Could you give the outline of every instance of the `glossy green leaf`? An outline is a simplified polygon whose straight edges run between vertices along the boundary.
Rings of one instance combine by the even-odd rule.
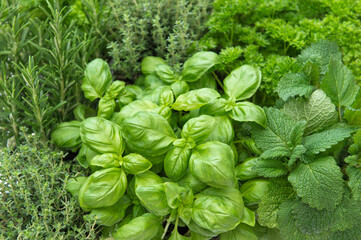
[[[66,188],[64,188],[74,196],[77,196],[81,187],[84,183],[86,181],[87,177],[77,177],[75,178],[70,178],[68,182],[66,184]]]
[[[209,70],[214,66],[218,64],[220,64],[220,59],[218,55],[216,53],[212,52],[199,52],[195,54],[185,62],[183,67],[182,74],[182,79],[185,81],[190,82],[194,82],[196,81],[200,78]]]
[[[195,177],[193,176],[188,167],[188,169],[183,177],[178,181],[179,185],[183,186],[184,187],[188,187],[192,189],[193,193],[195,193],[195,194],[205,189],[207,186],[206,184],[200,181]]]
[[[80,137],[80,128],[81,122],[79,121],[73,121],[69,122],[65,122],[58,125],[52,133],[51,136],[52,142],[54,142],[57,146],[61,148],[76,149],[82,144],[82,141]]]
[[[141,63],[141,70],[144,75],[148,75],[154,72],[157,66],[162,64],[166,64],[165,60],[159,57],[148,56],[148,57],[143,58],[142,62]]]
[[[98,105],[98,112],[97,116],[100,117],[107,119],[110,119],[114,112],[116,106],[115,101],[114,99],[101,98]]]
[[[85,76],[82,83],[81,88],[83,90],[85,97],[91,101],[93,101],[97,98],[101,98],[110,84],[111,84],[112,77],[109,66],[103,59],[97,58],[87,64],[85,71]]]
[[[122,166],[125,172],[129,174],[137,174],[142,173],[148,170],[152,167],[152,163],[147,159],[140,155],[138,154],[132,153],[125,156],[121,159]]]
[[[267,191],[268,184],[269,184],[268,180],[264,179],[254,179],[246,182],[241,185],[240,191],[244,199],[245,204],[248,206],[254,205],[258,204],[265,195]]]
[[[111,153],[108,153],[104,154],[98,155],[92,158],[90,162],[90,165],[95,166],[102,167],[100,168],[105,168],[120,167],[119,158],[119,156],[115,154]]]
[[[222,188],[229,188],[234,186],[236,180],[235,176],[234,157],[232,149],[227,145],[223,143],[215,141],[211,141],[200,145],[193,149],[192,154],[190,158],[190,168],[192,175],[201,181],[211,186]]]
[[[122,226],[116,230],[113,236],[115,240],[148,240],[152,239],[157,236],[159,232],[163,230],[161,223],[161,219],[155,215],[150,213],[146,213],[141,216],[133,219],[129,223]]]
[[[123,136],[126,140],[128,148],[133,151],[140,154],[144,154],[147,156],[159,156],[166,153],[171,147],[174,140],[175,140],[175,136],[173,131],[167,120],[158,114],[149,112],[139,112],[131,117],[124,120],[122,123]]]
[[[167,200],[168,205],[173,209],[177,209],[180,205],[181,204],[183,199],[185,196],[186,192],[185,188],[184,188],[180,186],[176,183],[172,182],[167,182],[165,183],[164,184],[165,192]]]
[[[191,153],[191,149],[176,147],[172,147],[168,152],[164,160],[164,170],[167,176],[174,181],[181,179],[184,175],[188,167],[188,164]]]
[[[179,111],[188,111],[197,109],[211,102],[220,97],[220,94],[215,90],[213,89],[203,88],[201,89],[193,90],[180,95],[178,97],[173,105],[173,109]]]
[[[214,130],[214,126],[216,122],[216,118],[207,115],[203,115],[198,117],[192,118],[188,121],[187,121],[183,127],[181,135],[184,139],[191,138],[196,142],[194,143],[199,144],[205,141],[213,131]]]
[[[211,73],[206,73],[198,80],[194,82],[190,82],[188,83],[191,90],[199,89],[202,88],[206,88],[217,89],[217,85],[216,81],[212,75]]]
[[[217,141],[228,144],[229,146],[232,142],[234,137],[234,130],[233,125],[229,117],[225,116],[216,116],[215,119],[216,120],[214,125],[212,126],[212,130],[206,141]]]
[[[122,136],[121,128],[116,124],[103,118],[96,117],[92,117],[87,119],[83,121],[80,127],[80,135],[83,142],[86,146],[97,152],[102,153],[114,153],[120,155],[124,152],[124,142]]]
[[[206,114],[214,116],[221,116],[226,115],[226,107],[228,106],[229,102],[229,101],[223,98],[219,98],[205,105],[200,108],[200,113],[202,114]]]
[[[115,81],[110,84],[110,85],[106,90],[104,97],[108,99],[114,99],[118,98],[119,95],[122,94],[125,87],[125,82],[121,81]]]
[[[258,238],[254,231],[251,227],[241,223],[233,230],[222,234],[220,236],[220,240],[258,240]]]
[[[106,207],[114,205],[123,195],[126,189],[127,185],[127,179],[125,174],[123,170],[119,168],[109,168],[97,171],[88,177],[80,189],[78,197],[81,208],[88,209]]]
[[[85,168],[88,168],[90,164],[93,157],[100,154],[100,153],[94,151],[85,145],[83,144],[79,151],[78,155],[77,155],[76,159],[81,166]]]
[[[155,72],[160,79],[164,82],[168,84],[170,84],[178,80],[178,76],[174,72],[170,66],[166,64],[159,64],[161,65],[157,65],[155,69]]]
[[[232,99],[239,100],[243,100],[249,98],[255,94],[260,85],[262,76],[260,70],[256,68],[249,65],[244,65],[232,71],[224,80],[224,90],[228,97]]]
[[[257,163],[257,157],[252,157],[247,159],[236,167],[236,176],[238,180],[244,181],[252,179],[259,177],[258,176],[257,172],[254,170],[253,171],[253,167],[255,167]]]
[[[237,121],[243,122],[247,121],[255,122],[261,125],[261,126],[266,127],[266,116],[262,108],[250,102],[245,101],[243,102],[238,102],[233,106],[231,111],[228,113],[231,118]]]
[[[190,240],[191,238],[180,235],[177,230],[174,230],[171,235],[169,239],[170,240]]]
[[[178,81],[176,82],[175,82],[171,84],[171,88],[173,92],[175,97],[178,98],[180,95],[185,93],[189,91],[190,88],[188,84],[186,83],[188,82],[182,81]]]

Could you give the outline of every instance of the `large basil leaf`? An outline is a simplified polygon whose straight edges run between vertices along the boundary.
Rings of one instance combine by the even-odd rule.
[[[268,181],[269,180],[263,179],[254,179],[246,182],[241,186],[240,190],[245,201],[246,205],[251,206],[249,205],[254,205],[258,204],[265,195],[267,193]]]
[[[119,159],[118,155],[111,153],[107,153],[105,154],[97,155],[91,159],[90,164],[92,166],[97,166],[103,168],[109,168],[116,167],[120,167]]]
[[[211,141],[200,145],[194,148],[192,154],[190,158],[190,168],[192,175],[201,181],[211,186],[222,188],[229,188],[234,186],[236,180],[235,176],[234,157],[232,149],[226,144],[219,142],[215,141]]]
[[[234,136],[234,132],[233,125],[230,119],[226,116],[216,116],[215,119],[216,120],[214,125],[212,126],[212,130],[210,134],[205,141],[217,141],[222,142],[227,144],[231,144],[233,140]]]
[[[159,64],[161,65],[157,65],[156,69],[155,67],[155,72],[160,79],[164,82],[170,84],[176,81],[177,81],[178,77],[174,72],[170,66],[166,64]]]
[[[148,240],[152,239],[157,236],[161,231],[162,233],[163,228],[161,224],[161,219],[155,215],[150,213],[146,213],[141,216],[135,218],[128,223],[118,228],[113,236],[117,240]]]
[[[168,177],[174,181],[176,181],[183,177],[188,167],[188,164],[191,153],[191,150],[187,148],[173,147],[167,154],[164,160],[164,170]]]
[[[97,224],[107,226],[111,226],[119,222],[124,218],[126,209],[130,206],[132,202],[131,202],[130,198],[125,195],[123,195],[123,197],[119,199],[119,201],[115,204],[109,207],[98,208],[94,209],[90,212],[90,214],[84,216],[85,221],[86,220],[96,220]]]
[[[92,158],[100,154],[96,152],[91,149],[85,145],[83,144],[79,151],[78,155],[77,155],[76,159],[81,166],[85,168],[88,168],[91,163]]]
[[[85,76],[82,83],[81,88],[83,90],[85,97],[91,101],[95,100],[97,98],[101,98],[108,87],[111,83],[112,77],[109,66],[104,60],[98,58],[87,64],[85,71]]]
[[[141,70],[144,75],[148,75],[154,72],[157,66],[161,64],[166,64],[165,60],[159,57],[148,56],[143,59],[141,63]]]
[[[81,122],[79,121],[73,121],[69,122],[65,122],[58,125],[52,133],[51,136],[52,141],[59,147],[62,148],[68,148],[76,150],[78,148],[79,148],[82,143],[82,141],[80,137],[80,128]]]
[[[185,62],[183,67],[182,74],[182,79],[185,81],[190,82],[194,82],[198,80],[200,78],[210,69],[214,66],[220,63],[220,59],[218,55],[216,53],[212,52],[199,52],[195,54]]]
[[[203,88],[201,89],[193,90],[186,93],[182,94],[178,97],[173,105],[173,109],[179,111],[188,111],[197,109],[211,102],[220,97],[220,95],[216,90],[207,88]]]
[[[219,115],[217,116],[222,116],[226,114],[226,108],[229,103],[229,101],[223,98],[220,98],[216,99],[212,102],[209,103],[205,105],[200,108],[200,113],[202,114],[206,114],[214,116]]]
[[[243,216],[244,212],[244,207],[241,194],[238,190],[234,189],[223,189],[209,188],[197,195],[192,210],[192,218],[195,223],[201,227],[209,230],[218,234],[226,232],[231,230],[235,228],[240,222]]]
[[[261,71],[258,69],[249,65],[244,65],[232,71],[224,80],[224,91],[231,99],[242,100],[249,98],[255,94],[260,85],[261,81]]]
[[[93,150],[102,153],[115,153],[119,155],[123,154],[124,148],[124,142],[122,136],[121,128],[116,124],[112,122],[102,118],[97,117],[93,117],[87,119],[83,121],[80,127],[80,132],[81,138],[84,144]]]
[[[120,112],[115,113],[111,119],[111,120],[119,125],[123,122],[124,119],[129,118],[133,116],[137,113],[141,111],[153,112],[158,113],[160,109],[160,107],[154,103],[150,101],[146,100],[136,100],[123,107],[120,111]]]
[[[171,84],[171,88],[176,98],[180,96],[180,95],[185,93],[189,91],[189,84],[188,86],[187,82],[183,81],[178,81],[176,82],[175,82]]]
[[[233,106],[231,111],[229,112],[229,116],[233,119],[237,121],[243,122],[248,121],[256,122],[257,123],[264,127],[266,127],[266,122],[267,122],[265,113],[261,107],[254,104],[250,102],[245,101],[243,102],[238,102]]]
[[[135,175],[135,192],[137,197],[138,197],[142,204],[148,211],[160,216],[164,216],[170,213],[171,210],[168,205],[166,198],[164,186],[164,181],[158,175],[151,171],[147,171],[140,174]]]
[[[254,232],[253,228],[244,224],[240,223],[234,230],[221,234],[220,236],[220,240],[258,240],[258,238],[256,234]]]
[[[199,89],[202,88],[206,88],[217,89],[217,85],[216,81],[212,75],[211,73],[207,73],[204,75],[198,80],[194,82],[190,82],[188,83],[191,90]]]
[[[152,163],[147,159],[140,155],[138,154],[132,153],[122,158],[121,163],[122,161],[122,166],[125,171],[126,172],[132,174],[138,174],[144,172],[148,170],[152,167]]]
[[[158,114],[149,112],[139,112],[132,117],[125,119],[122,123],[123,135],[126,140],[128,148],[133,151],[142,154],[149,156],[158,156],[164,154],[171,148],[172,144],[176,137],[172,129],[167,120]]]
[[[196,117],[191,119],[187,121],[183,127],[181,135],[183,139],[192,138],[196,144],[198,144],[204,142],[212,132],[213,131],[216,120],[215,118],[207,115],[201,115],[203,116]]]
[[[127,179],[125,174],[123,170],[119,168],[109,168],[97,171],[90,175],[84,183],[80,189],[78,197],[81,208],[88,209],[106,207],[114,205],[123,195],[126,189],[127,185]]]

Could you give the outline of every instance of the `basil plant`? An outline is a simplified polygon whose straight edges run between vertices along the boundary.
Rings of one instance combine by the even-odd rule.
[[[258,204],[259,198],[263,193],[262,185],[245,183],[244,187],[242,181],[259,178],[256,172],[252,172],[252,154],[248,154],[248,160],[241,156],[247,149],[236,131],[244,130],[250,123],[261,127],[266,127],[266,118],[262,108],[256,105],[249,100],[259,87],[261,80],[261,72],[253,66],[245,65],[235,69],[222,82],[214,78],[221,63],[218,54],[211,52],[199,52],[187,60],[180,71],[176,71],[161,58],[149,56],[142,61],[141,68],[144,75],[137,79],[134,85],[126,85],[123,81],[113,80],[108,64],[99,58],[87,64],[81,88],[86,98],[98,105],[96,110],[81,104],[74,110],[75,121],[59,124],[52,134],[52,140],[57,146],[77,152],[76,160],[85,170],[67,182],[67,190],[78,199],[80,207],[86,212],[85,219],[94,221],[103,226],[103,236],[118,239],[208,239],[218,236],[222,239],[237,239],[256,238],[254,205]],[[266,180],[259,179],[258,181],[266,184]]]

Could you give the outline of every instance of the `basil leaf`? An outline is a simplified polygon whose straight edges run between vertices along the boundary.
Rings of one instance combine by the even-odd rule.
[[[91,159],[90,165],[95,166],[102,167],[100,168],[105,168],[120,167],[118,155],[111,153],[107,153],[105,154],[97,155]]]
[[[121,163],[122,161],[122,166],[125,172],[131,174],[138,174],[144,172],[148,170],[152,167],[152,163],[147,159],[140,155],[139,154],[131,153],[122,158]]]
[[[200,78],[210,69],[214,66],[218,64],[220,64],[220,59],[218,55],[216,53],[212,52],[199,52],[195,54],[184,63],[182,74],[182,79],[185,81],[190,82],[194,82],[198,80]]]
[[[241,186],[240,190],[244,199],[245,204],[248,206],[254,205],[258,204],[265,195],[267,191],[268,184],[268,180],[264,179],[254,179],[248,181],[241,185]]]
[[[107,119],[110,119],[114,112],[116,104],[114,99],[101,98],[99,102],[98,108],[98,112],[97,116],[100,117]]]
[[[154,72],[157,66],[161,64],[166,64],[165,60],[159,57],[148,56],[148,57],[143,58],[142,62],[141,63],[141,70],[144,75],[148,75]]]
[[[87,119],[83,121],[80,127],[80,132],[81,138],[84,144],[91,149],[100,153],[114,153],[120,155],[123,153],[125,147],[122,136],[121,128],[116,124],[103,118],[96,117],[92,117]]]
[[[191,119],[187,121],[183,127],[181,135],[183,139],[192,138],[196,144],[198,144],[204,142],[212,132],[213,131],[216,120],[215,118],[207,115],[201,115],[203,116],[196,117]]]
[[[164,160],[164,170],[168,177],[174,181],[176,181],[183,177],[188,167],[188,162],[191,154],[191,150],[186,148],[174,147],[167,153],[167,154]]]
[[[182,81],[178,81],[176,82],[175,82],[171,84],[171,88],[176,98],[180,96],[180,95],[185,93],[189,91],[189,89],[190,89],[188,84],[186,83],[188,82]]]
[[[176,81],[177,81],[178,77],[174,72],[170,66],[166,64],[159,64],[161,65],[157,65],[155,69],[155,72],[160,79],[164,82],[168,84],[170,84]]]
[[[173,109],[179,111],[188,111],[197,109],[211,102],[220,97],[220,95],[216,90],[207,88],[203,88],[201,89],[193,90],[186,93],[182,94],[178,97],[173,105]]]
[[[74,151],[78,148],[79,148],[82,143],[80,136],[80,128],[81,122],[79,121],[73,121],[69,122],[65,122],[58,125],[52,133],[51,136],[52,142],[54,142],[58,147],[63,148],[73,149]]]
[[[86,181],[87,177],[77,177],[75,178],[70,178],[68,182],[66,184],[66,188],[64,188],[74,196],[77,196],[81,187],[84,183]]]
[[[254,104],[250,102],[245,101],[243,102],[238,102],[233,106],[231,111],[229,112],[229,116],[233,119],[237,121],[243,122],[248,121],[256,122],[257,123],[264,127],[266,127],[266,122],[267,122],[265,113],[261,107]]]
[[[148,156],[158,156],[166,153],[171,147],[173,142],[176,138],[172,129],[166,119],[158,114],[149,112],[139,112],[132,117],[125,119],[122,123],[123,135],[126,140],[128,148],[134,152],[147,155]]]
[[[208,185],[220,188],[226,188],[233,187],[236,181],[235,175],[234,158],[233,152],[231,148],[227,145],[223,143],[215,141],[210,141],[212,142],[207,142],[194,148],[192,154],[190,158],[190,168],[192,175],[204,183],[208,184]]]
[[[239,100],[243,100],[249,98],[255,94],[260,85],[261,81],[261,71],[258,69],[249,65],[244,65],[232,71],[224,80],[224,90],[228,97],[232,99]]]
[[[118,97],[124,90],[125,86],[125,82],[116,80],[118,81],[116,81],[112,82],[108,88],[106,90],[104,97],[108,99],[114,99],[118,98]]]
[[[82,83],[81,88],[84,93],[85,97],[91,101],[93,101],[97,98],[101,98],[108,87],[111,83],[112,77],[109,66],[104,60],[98,58],[87,64],[85,71],[85,76]]]
[[[101,170],[97,171],[88,177],[80,189],[78,197],[80,205],[83,209],[89,209],[94,208],[107,207],[112,205],[116,203],[123,195],[126,189],[127,185],[127,179],[125,174],[123,170],[119,168],[108,168]]]

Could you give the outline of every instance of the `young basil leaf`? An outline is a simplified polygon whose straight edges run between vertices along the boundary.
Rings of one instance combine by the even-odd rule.
[[[100,168],[105,168],[120,167],[119,160],[119,156],[115,154],[111,153],[107,153],[105,154],[97,155],[91,159],[90,165],[95,166],[102,167]]]
[[[174,181],[176,181],[183,177],[188,167],[188,164],[191,153],[191,149],[186,148],[174,147],[168,151],[168,152],[164,160],[164,170],[167,176]]]
[[[200,114],[206,114],[214,116],[221,116],[226,115],[226,106],[227,106],[229,102],[225,99],[223,98],[219,98],[205,105],[200,108]]]
[[[110,119],[114,112],[116,104],[114,99],[108,99],[104,97],[105,98],[101,98],[98,105],[98,112],[97,116],[100,117],[107,119]]]
[[[89,117],[96,116],[96,112],[91,108],[83,104],[79,104],[73,111],[75,119],[79,121],[82,121]]]
[[[129,118],[133,116],[137,113],[141,111],[145,111],[158,113],[160,109],[160,107],[154,103],[150,101],[146,100],[136,100],[123,107],[120,111],[120,112],[115,113],[111,119],[111,120],[119,125],[123,122],[124,119]]]
[[[262,108],[250,102],[245,101],[243,102],[238,102],[233,106],[231,111],[229,112],[229,116],[233,119],[237,121],[243,122],[248,121],[256,122],[257,123],[264,127],[266,127],[266,116]]]
[[[97,224],[105,226],[112,226],[117,223],[119,222],[124,218],[126,209],[132,204],[130,198],[125,195],[123,195],[116,204],[112,205],[112,206],[100,208],[92,209],[90,213],[90,214],[84,216],[85,221],[86,220],[96,220]]]
[[[192,189],[193,193],[195,193],[195,194],[205,189],[207,186],[206,184],[200,181],[195,177],[193,176],[188,167],[188,169],[185,173],[185,174],[178,182],[179,185],[184,187],[188,187]]]
[[[178,77],[174,72],[170,66],[166,64],[159,64],[161,65],[157,65],[155,69],[155,72],[160,79],[164,82],[168,84],[170,84],[176,81],[177,81]]]
[[[159,101],[160,106],[171,107],[174,101],[174,96],[173,92],[170,87],[168,88],[163,88],[160,96]]]
[[[131,174],[138,174],[144,172],[148,170],[152,167],[152,163],[147,159],[140,155],[139,154],[131,153],[122,158],[121,163],[122,161],[122,166],[125,172]]]
[[[164,216],[170,213],[171,210],[168,205],[166,198],[164,186],[164,182],[159,176],[154,173],[150,171],[145,172],[140,174],[135,175],[135,191],[136,195],[139,199],[144,207],[149,211],[159,216]]]
[[[125,86],[125,82],[117,80],[117,81],[112,82],[108,88],[106,90],[104,97],[108,99],[114,99],[118,98],[118,96],[122,93],[123,93]]]
[[[166,84],[162,81],[161,80],[156,74],[157,73],[153,73],[153,74],[148,75],[145,77],[144,84],[147,89],[146,88],[146,93],[143,95],[145,96],[150,94],[152,90],[153,91],[156,91],[158,87],[165,86]]]
[[[255,94],[260,85],[261,81],[261,71],[258,69],[249,65],[244,65],[232,71],[224,80],[224,90],[228,97],[232,99],[239,100],[243,100],[249,98]]]
[[[269,180],[263,179],[254,179],[248,181],[241,185],[240,192],[241,192],[244,199],[245,204],[248,206],[254,205],[258,204],[265,195],[267,193],[268,181]]]
[[[141,63],[141,70],[144,75],[148,75],[154,72],[157,66],[161,64],[166,64],[166,61],[159,57],[148,56],[148,57],[143,58],[142,62]]]
[[[210,134],[205,141],[217,141],[228,144],[231,144],[233,140],[234,136],[234,132],[233,125],[229,117],[225,116],[216,116],[215,119],[216,120],[214,125]]]
[[[258,157],[252,157],[247,159],[236,167],[236,176],[238,180],[244,181],[252,179],[259,177],[258,176],[257,172],[252,169],[252,168],[256,166]]]
[[[211,102],[220,97],[220,94],[215,90],[213,89],[203,88],[201,89],[193,90],[183,94],[179,96],[178,97],[173,105],[173,109],[179,111],[188,111],[197,109]]]
[[[172,209],[175,209],[179,207],[182,201],[182,197],[184,197],[186,193],[186,192],[185,188],[181,187],[176,183],[172,182],[168,182],[164,183],[165,192],[168,204]]]
[[[72,121],[70,122],[64,122],[58,125],[52,133],[51,136],[52,142],[54,142],[58,147],[63,148],[74,149],[74,151],[78,148],[79,148],[82,143],[82,141],[80,137],[80,128],[81,122],[79,121]]]
[[[232,149],[227,145],[223,143],[215,141],[210,141],[212,142],[207,142],[194,148],[192,154],[190,158],[190,168],[192,175],[201,181],[211,186],[222,188],[226,188],[233,187],[236,181],[235,175],[234,158]]]
[[[81,88],[83,90],[85,97],[91,101],[93,101],[97,98],[101,98],[108,87],[111,83],[112,77],[109,66],[103,59],[97,58],[87,64],[85,71],[85,76],[82,83]]]
[[[211,73],[206,73],[198,80],[194,82],[190,82],[188,83],[191,90],[199,89],[204,88],[206,88],[217,89],[217,85],[216,81],[212,75]]]
[[[84,183],[86,181],[87,177],[77,177],[75,178],[70,178],[66,185],[65,189],[73,195],[71,196],[77,196],[81,187]]]
[[[79,151],[79,152],[76,158],[78,162],[82,167],[87,168],[88,168],[91,162],[92,158],[100,154],[96,152],[91,149],[85,145],[83,144]]]
[[[158,156],[164,154],[171,148],[172,144],[175,139],[174,133],[167,120],[158,114],[149,112],[139,112],[132,117],[125,119],[122,123],[123,135],[127,142],[127,147],[131,150],[135,152],[149,156]]]
[[[178,98],[180,95],[185,93],[189,91],[189,89],[190,89],[188,84],[186,83],[188,82],[182,81],[179,81],[175,82],[171,84],[171,88],[173,92],[175,97]]]
[[[146,213],[141,216],[136,218],[135,218],[128,223],[118,228],[113,236],[117,240],[145,240],[152,239],[157,236],[159,232],[163,230],[161,223],[161,219],[155,215],[150,213]]]
[[[191,120],[187,121],[183,127],[181,135],[183,139],[192,138],[196,144],[198,144],[204,142],[212,132],[213,131],[216,120],[215,118],[207,115],[203,115],[198,117],[190,119]]]
[[[80,189],[78,197],[81,208],[88,209],[106,207],[110,206],[116,203],[123,195],[126,189],[127,185],[127,179],[125,174],[123,170],[119,168],[109,168],[97,171],[88,177]]]
[[[96,117],[92,117],[87,119],[83,121],[80,127],[80,135],[82,140],[85,145],[95,151],[102,153],[114,153],[120,155],[124,152],[124,142],[122,136],[121,128],[116,124],[103,118]]]
[[[246,207],[244,207],[244,212],[241,222],[250,226],[254,227],[256,223],[255,212]]]
[[[242,218],[244,213],[244,207],[241,194],[238,190],[234,189],[220,189],[210,188],[209,190],[207,189],[196,196],[196,199],[193,205],[192,212],[192,218],[196,224],[203,228],[207,229],[213,232],[218,234],[223,233],[229,231],[233,229],[238,225]]]
[[[214,66],[220,63],[220,59],[218,55],[216,53],[212,52],[199,52],[195,54],[185,62],[183,67],[182,74],[182,79],[185,81],[190,82],[194,82],[198,80],[200,78],[210,69]]]

